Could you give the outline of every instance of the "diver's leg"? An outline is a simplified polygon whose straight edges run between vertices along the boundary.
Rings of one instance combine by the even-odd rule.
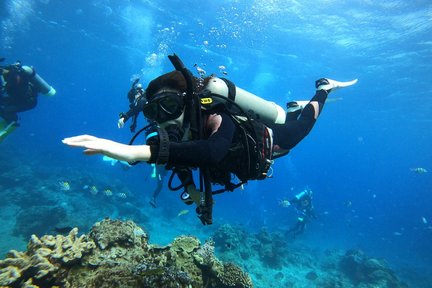
[[[306,223],[306,221],[302,221],[299,226],[298,233],[297,233],[298,235],[303,234],[305,229]]]
[[[271,127],[278,136],[282,149],[291,149],[294,147],[310,133],[325,104],[328,94],[332,91],[355,84],[357,80],[346,82],[340,82],[325,78],[321,78],[315,82],[316,93],[310,101],[299,101],[295,102],[301,107],[304,107],[298,119],[287,121],[281,125],[274,125]]]
[[[309,134],[315,123],[317,118],[323,107],[328,94],[325,90],[319,90],[303,109],[297,119],[285,122],[285,124],[278,125],[274,125],[271,127],[278,136],[281,145],[280,146],[284,149],[291,149],[294,147]]]

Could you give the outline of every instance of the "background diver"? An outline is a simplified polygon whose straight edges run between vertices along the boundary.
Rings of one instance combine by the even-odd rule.
[[[292,199],[288,201],[287,200],[283,201],[281,205],[284,207],[287,207],[291,205],[294,205],[298,215],[296,224],[291,228],[287,232],[287,234],[291,234],[294,238],[298,235],[303,234],[306,224],[309,223],[312,218],[317,219],[314,209],[313,202],[312,203],[313,197],[313,193],[311,189],[307,188],[299,193]]]
[[[133,82],[132,86],[127,95],[129,102],[129,110],[125,113],[121,112],[119,115],[119,119],[117,124],[119,128],[123,128],[125,123],[127,122],[129,118],[132,118],[132,122],[130,128],[131,133],[135,131],[137,124],[137,118],[140,112],[142,112],[144,106],[146,102],[145,90],[143,89],[142,84],[138,83],[139,78]]]
[[[209,109],[201,109],[203,137],[199,139],[193,138],[186,138],[194,131],[184,132],[185,122],[189,120],[187,113],[186,98],[189,86],[188,82],[193,84],[194,93],[207,93],[200,98],[207,99],[205,95],[214,94],[226,96],[229,86],[224,93],[218,78],[210,77],[203,79],[194,78],[189,82],[182,72],[176,70],[158,77],[150,82],[146,90],[147,102],[143,108],[144,116],[150,121],[155,121],[162,128],[167,131],[175,130],[179,137],[169,137],[169,141],[164,141],[162,137],[143,145],[127,145],[89,135],[76,136],[64,139],[63,143],[70,146],[85,148],[84,153],[88,155],[101,154],[107,155],[113,158],[130,162],[141,161],[166,165],[171,169],[184,171],[178,175],[184,185],[186,194],[182,194],[182,200],[191,200],[197,204],[197,212],[203,224],[212,224],[211,216],[213,203],[211,196],[196,190],[190,168],[204,167],[211,177],[212,182],[221,184],[221,180],[230,180],[230,173],[234,174],[240,179],[239,175],[247,168],[244,163],[236,163],[250,156],[255,157],[256,155],[237,155],[233,158],[233,149],[239,140],[238,134],[241,128],[223,107],[219,110]],[[273,149],[278,155],[284,155],[305,137],[311,130],[324,105],[327,96],[331,91],[355,84],[356,80],[349,82],[340,82],[329,79],[323,78],[316,82],[316,95],[303,107],[301,102],[297,104],[301,111],[296,119],[286,121],[286,115],[283,109],[272,102],[267,101],[237,87],[233,87],[231,81],[224,82],[236,91],[236,101],[240,102],[251,97],[254,101],[243,101],[249,105],[255,105],[259,110],[254,110],[261,114],[259,119],[267,125],[265,133],[267,135],[266,142],[273,143]],[[242,171],[224,171],[228,167],[241,167]],[[242,154],[250,154],[251,150],[240,150]],[[274,109],[268,109],[269,105],[278,106]],[[254,178],[247,176],[246,180],[263,178]],[[274,114],[269,116],[267,110]],[[280,114],[281,109],[283,114],[283,120]]]
[[[19,60],[10,65],[0,66],[0,142],[17,127],[19,126],[17,113],[30,110],[36,107],[38,94],[41,93],[47,96],[53,96],[56,92],[54,88],[49,85],[38,75],[33,67],[23,66]]]

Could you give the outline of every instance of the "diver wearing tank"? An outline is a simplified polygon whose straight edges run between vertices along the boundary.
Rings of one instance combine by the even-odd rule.
[[[292,199],[288,201],[289,205],[294,205],[296,209],[298,215],[296,224],[286,232],[289,234],[291,234],[295,237],[303,233],[305,229],[307,223],[309,223],[312,218],[317,220],[317,217],[315,213],[313,204],[312,200],[313,196],[313,193],[311,189],[308,188],[298,194]]]
[[[3,78],[4,80],[4,89],[5,93],[0,100],[0,115],[5,121],[9,123],[14,121],[18,122],[18,117],[17,113],[32,109],[37,105],[37,97],[38,91],[30,83],[30,76],[20,70],[20,63],[9,65],[9,69],[2,69]]]
[[[253,173],[246,175],[245,180],[255,179],[265,179],[272,158],[267,156],[272,149],[259,149],[260,156],[255,150],[239,148],[240,154],[232,154],[231,144],[237,144],[239,131],[243,128],[230,115],[223,112],[212,114],[215,110],[203,111],[196,113],[205,98],[201,98],[200,103],[190,101],[186,102],[186,96],[201,92],[204,87],[197,87],[196,78],[189,79],[177,70],[158,77],[150,82],[146,90],[147,101],[143,108],[143,114],[148,120],[159,124],[159,131],[154,131],[156,137],[150,137],[144,145],[126,145],[113,141],[88,135],[82,135],[64,139],[62,143],[74,147],[82,147],[87,155],[103,154],[116,159],[130,162],[139,161],[146,161],[151,163],[164,164],[185,170],[185,178],[190,178],[188,183],[182,182],[187,192],[181,196],[183,200],[187,200],[190,195],[199,208],[197,212],[203,224],[212,224],[211,215],[213,202],[209,193],[210,182],[218,184],[229,182],[231,177],[230,173],[240,171],[234,170],[222,171],[223,175],[218,175],[212,172],[220,172],[220,165],[228,164],[222,168],[238,168],[239,160],[243,161],[245,156],[256,156],[252,161],[243,163],[256,164],[249,167],[241,164],[241,168],[259,167],[258,172],[265,171],[259,178]],[[211,93],[227,97],[247,112],[252,111],[257,117],[250,118],[262,120],[261,127],[265,124],[276,131],[277,143],[272,142],[271,133],[267,128],[261,129],[265,137],[242,137],[256,141],[260,141],[260,148],[275,145],[283,149],[291,149],[310,132],[325,102],[328,92],[334,89],[353,85],[357,80],[346,82],[339,82],[328,79],[321,79],[316,82],[317,93],[307,105],[298,119],[292,121],[297,122],[295,126],[288,122],[287,125],[273,123],[284,123],[286,119],[285,113],[281,107],[272,102],[268,102],[241,89],[237,89],[237,96],[233,91],[232,83],[225,85],[227,81],[214,79],[209,84],[215,86]],[[196,193],[190,171],[198,166],[209,180],[205,189],[205,201],[203,201],[203,193]],[[178,127],[173,131],[180,136],[174,142],[169,135],[170,126]],[[193,118],[197,115],[205,122],[203,128],[199,127],[201,120]],[[197,134],[203,130],[207,133],[203,136]],[[250,136],[242,129],[243,135]],[[195,199],[192,194],[199,195]],[[234,155],[238,157],[224,157]],[[184,130],[177,133],[175,130]],[[208,85],[204,88],[210,89]],[[259,147],[250,145],[254,148]]]
[[[43,93],[44,95],[51,96],[57,92],[41,78],[32,67],[22,65],[20,61],[18,61],[13,64],[5,66],[0,66],[0,82],[1,86],[0,105],[0,117],[4,120],[0,122],[0,141],[15,129],[14,128],[18,126],[18,113],[32,109],[37,106],[37,99],[38,93]]]
[[[122,128],[127,121],[132,117],[132,123],[130,126],[130,131],[134,133],[137,125],[137,118],[147,101],[146,98],[145,91],[140,83],[134,82],[132,86],[127,95],[129,102],[129,110],[125,113],[122,112],[119,114],[118,127]]]

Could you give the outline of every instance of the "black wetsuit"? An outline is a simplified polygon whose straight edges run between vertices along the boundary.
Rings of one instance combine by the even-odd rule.
[[[314,117],[315,112],[313,107],[311,104],[307,104],[304,108],[300,115],[297,119],[292,120],[288,120],[288,114],[287,117],[287,121],[283,124],[273,124],[269,126],[273,131],[273,144],[278,146],[282,149],[289,150],[296,146],[299,142],[307,136],[313,127],[316,121]],[[317,101],[319,104],[319,114],[323,107],[327,97],[328,93],[324,90],[318,90],[315,95],[310,101]]]
[[[9,123],[14,121],[16,122],[18,121],[18,117],[17,113],[29,110],[34,108],[37,104],[37,96],[38,92],[35,88],[30,82],[29,76],[23,72],[16,71],[11,68],[8,73],[4,74],[5,83],[4,92],[6,93],[2,93],[0,100],[0,115],[3,119]]]
[[[202,140],[195,140],[183,142],[170,142],[168,163],[175,166],[196,167],[214,165],[220,162],[227,154],[232,142],[236,128],[234,123],[228,115],[224,113],[219,114],[222,118],[221,124],[217,131]],[[149,162],[154,163],[158,156],[158,146],[151,146],[151,158]]]

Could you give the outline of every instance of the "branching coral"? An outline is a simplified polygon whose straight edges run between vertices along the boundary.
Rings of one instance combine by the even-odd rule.
[[[16,283],[21,283],[26,282],[31,283],[35,282],[40,283],[56,283],[54,279],[60,276],[63,269],[74,264],[82,258],[84,254],[89,253],[95,246],[94,242],[90,240],[84,235],[77,237],[78,229],[74,227],[71,231],[68,236],[57,235],[57,236],[46,235],[40,238],[33,234],[28,245],[28,250],[24,253],[13,250],[9,252],[6,259],[0,261],[0,285],[10,285]]]

